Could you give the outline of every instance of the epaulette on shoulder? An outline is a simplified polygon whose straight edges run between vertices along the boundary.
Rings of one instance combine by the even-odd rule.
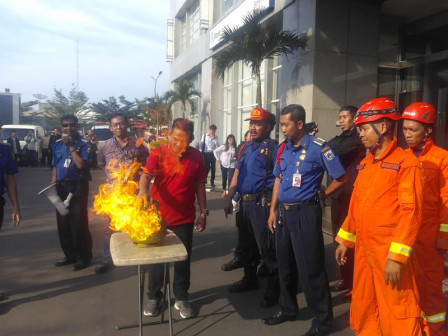
[[[320,138],[316,138],[318,137],[314,138],[313,142],[318,145],[321,146],[323,146],[325,142],[325,140]]]
[[[58,140],[55,141],[58,142],[62,141],[62,139],[58,139]]]

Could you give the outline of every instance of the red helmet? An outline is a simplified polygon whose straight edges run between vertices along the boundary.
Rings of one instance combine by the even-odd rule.
[[[355,117],[355,126],[365,123],[373,122],[383,118],[388,118],[394,120],[399,120],[400,116],[399,112],[394,102],[387,98],[383,97],[373,99],[367,102],[359,108]]]
[[[422,102],[417,102],[408,106],[404,111],[401,117],[403,119],[413,120],[416,121],[427,124],[434,124],[436,121],[436,111],[434,107],[430,104]]]

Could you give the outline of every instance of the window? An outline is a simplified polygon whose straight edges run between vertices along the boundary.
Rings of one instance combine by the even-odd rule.
[[[189,23],[189,44],[191,45],[194,41],[198,39],[200,30],[200,14],[199,1],[195,1],[195,2],[187,11],[187,16]]]
[[[234,0],[223,0],[223,10],[222,12],[224,13],[230,9],[233,5],[234,4]]]
[[[181,51],[185,50],[189,46],[196,40],[199,38],[200,32],[200,9],[199,0],[193,2],[191,6],[187,8],[185,14],[182,16],[177,18],[179,22],[180,26],[180,37]]]
[[[238,106],[256,106],[256,96],[257,88],[256,77],[252,75],[251,69],[249,66],[241,65],[241,78],[238,82],[238,86],[239,92],[238,90],[239,97]],[[264,68],[265,62],[263,62],[261,68],[261,89],[262,93],[264,92],[264,79],[265,75],[264,72]]]
[[[234,65],[229,69],[227,69],[224,75],[223,88],[223,109],[224,121],[223,134],[230,134],[231,132],[232,110],[231,112],[232,102],[232,83],[233,79]]]
[[[200,104],[200,99],[198,96],[195,96],[191,97],[191,100],[194,101],[194,107],[190,105],[191,113],[189,114],[194,115],[198,115],[201,107],[199,104]],[[194,88],[199,91],[200,91],[200,76],[198,73],[195,77],[190,80],[194,85]]]

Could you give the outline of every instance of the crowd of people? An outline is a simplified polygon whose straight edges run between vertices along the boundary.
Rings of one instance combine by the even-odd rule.
[[[193,232],[205,231],[207,220],[206,186],[210,172],[210,186],[214,188],[216,161],[221,165],[225,217],[235,212],[238,240],[233,259],[221,267],[224,272],[243,267],[244,277],[227,288],[231,295],[259,288],[259,275],[266,277],[266,288],[260,302],[261,307],[278,307],[276,313],[261,319],[265,325],[275,325],[298,319],[300,314],[296,296],[300,285],[313,318],[312,325],[304,336],[327,335],[332,331],[333,313],[331,292],[348,291],[345,300],[351,303],[350,326],[359,335],[385,335],[436,336],[448,334],[445,328],[446,311],[442,283],[444,277],[444,255],[448,249],[448,152],[434,144],[432,139],[437,113],[432,105],[422,102],[411,104],[401,114],[391,99],[375,98],[358,108],[348,105],[341,107],[338,119],[342,133],[327,141],[316,137],[317,125],[307,129],[305,108],[293,103],[282,109],[279,120],[270,112],[260,107],[252,108],[244,141],[237,148],[235,136],[229,133],[224,144],[220,146],[215,125],[210,125],[208,134],[203,134],[197,149],[193,145],[194,124],[186,119],[173,120],[168,143],[149,152],[146,146],[127,134],[128,122],[125,115],[119,113],[111,116],[109,127],[114,136],[100,145],[92,132],[84,141],[78,133],[78,119],[72,114],[61,118],[61,134],[57,140],[46,132],[44,142],[51,157],[51,184],[55,184],[58,196],[68,202],[69,215],[57,214],[57,225],[63,258],[55,263],[57,267],[72,264],[75,272],[92,264],[92,238],[88,226],[87,203],[91,164],[105,169],[108,184],[114,179],[110,164],[132,164],[135,160],[141,163],[143,169],[132,178],[139,186],[138,199],[144,204],[152,200],[157,201],[168,228],[180,238],[188,253],[187,260],[175,263],[173,285],[175,299],[174,306],[183,318],[192,318],[198,313],[189,302],[190,272]],[[21,222],[15,175],[18,171],[13,157],[18,143],[8,140],[8,145],[0,143],[1,163],[0,193],[8,191],[13,207],[12,216],[15,226]],[[331,201],[331,221],[336,246],[335,259],[340,271],[340,279],[331,287],[327,276],[322,228],[322,207]],[[163,266],[149,266],[148,300],[143,312],[147,317],[160,315],[162,304]],[[106,222],[102,263],[95,268],[95,273],[105,273],[113,268],[109,245],[111,230]],[[269,136],[278,121],[284,138],[281,145]],[[402,132],[408,148],[399,147],[394,132]],[[33,141],[33,134],[28,134],[28,149]],[[0,197],[1,219],[5,199]],[[98,156],[92,159],[92,148],[97,149]],[[328,177],[327,183],[322,184],[325,172]]]

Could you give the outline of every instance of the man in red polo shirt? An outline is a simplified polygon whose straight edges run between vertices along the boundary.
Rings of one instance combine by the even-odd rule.
[[[205,230],[207,217],[205,185],[206,177],[204,161],[201,152],[189,145],[193,139],[193,123],[186,119],[178,118],[173,123],[168,144],[157,148],[152,151],[148,159],[139,184],[139,195],[145,202],[151,198],[158,201],[162,217],[165,219],[168,229],[172,230],[182,241],[188,253],[188,260],[174,263],[174,270],[173,291],[176,299],[174,307],[180,311],[180,316],[185,319],[197,315],[188,300],[188,290],[190,286],[190,262],[193,233],[193,229],[199,232]],[[163,265],[151,265],[148,269],[149,273],[148,296],[148,303],[143,311],[145,316],[157,316],[161,311],[163,279],[164,272]],[[195,203],[196,197],[200,210],[200,214],[197,220]],[[151,191],[151,196],[148,195],[150,183],[154,177],[154,181]]]

